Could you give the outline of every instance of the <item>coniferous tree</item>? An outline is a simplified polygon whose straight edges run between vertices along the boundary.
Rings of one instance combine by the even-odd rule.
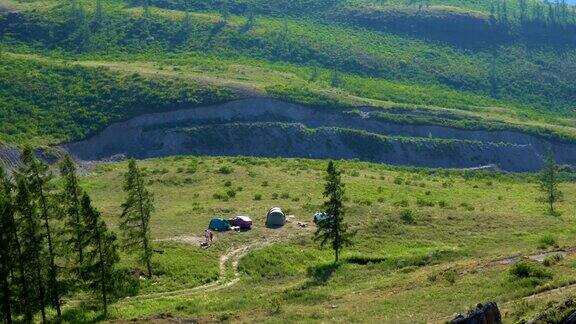
[[[501,15],[501,23],[502,25],[507,27],[509,23],[508,15],[507,2],[506,0],[502,0],[502,4],[501,9],[502,10]]]
[[[228,3],[226,0],[224,0],[222,3],[220,11],[222,17],[222,21],[225,22],[227,22],[229,18],[230,15]]]
[[[25,278],[27,287],[24,288],[24,297],[30,301],[29,305],[30,310],[26,310],[26,317],[30,316],[29,312],[33,310],[40,310],[43,324],[47,322],[46,313],[46,289],[44,277],[45,268],[44,270],[42,257],[44,253],[43,234],[41,223],[41,216],[38,212],[38,207],[30,190],[28,181],[26,177],[26,173],[21,170],[15,174],[17,192],[15,199],[15,209],[19,222],[18,226],[22,244],[21,255],[24,266],[24,270],[22,274]],[[30,318],[26,320],[32,320],[32,316]]]
[[[93,31],[97,31],[101,28],[102,24],[103,17],[102,0],[96,0],[95,8],[94,19],[92,23],[92,27]]]
[[[88,275],[88,286],[96,293],[100,296],[104,313],[107,317],[108,309],[108,298],[114,286],[115,270],[115,265],[119,262],[119,257],[116,246],[116,238],[114,234],[108,231],[106,224],[101,219],[100,212],[91,205],[90,199],[85,192],[82,198],[82,205],[81,212],[88,229],[87,233],[89,249],[87,253],[87,262],[86,266]]]
[[[497,27],[496,9],[494,3],[495,0],[492,0],[490,3],[490,10],[489,19],[490,25],[493,31],[496,31]]]
[[[243,33],[244,32],[248,31],[254,27],[256,20],[254,9],[252,5],[250,5],[247,10],[246,15],[246,22],[242,28]]]
[[[317,81],[320,75],[320,72],[318,66],[314,61],[312,64],[312,70],[310,78],[310,81]]]
[[[552,151],[549,149],[547,156],[544,163],[543,169],[540,175],[539,180],[539,186],[544,195],[544,199],[548,206],[548,210],[551,215],[557,214],[556,213],[554,208],[554,204],[562,198],[563,194],[558,188],[559,178],[558,171],[558,167],[555,161]]]
[[[60,164],[60,171],[64,181],[64,190],[62,194],[62,202],[66,216],[65,220],[68,240],[68,244],[75,255],[73,263],[76,265],[76,270],[80,271],[80,268],[84,261],[85,237],[84,239],[85,226],[82,221],[80,213],[80,200],[82,192],[80,187],[75,164],[70,156],[66,155]]]
[[[14,252],[13,239],[12,235],[14,230],[13,222],[14,220],[14,208],[11,194],[11,190],[9,182],[1,165],[0,166],[0,253],[0,266],[1,294],[1,312],[4,316],[4,321],[8,324],[12,324],[12,305],[13,287],[11,282],[10,275],[14,270],[16,261]]]
[[[2,214],[2,234],[7,241],[5,247],[7,254],[2,256],[9,258],[4,265],[13,267],[6,268],[10,270],[11,279],[9,288],[18,302],[9,309],[15,313],[24,315],[23,320],[28,323],[32,322],[33,316],[33,308],[32,304],[33,300],[33,291],[31,288],[30,277],[26,270],[26,261],[22,252],[21,238],[19,237],[18,228],[15,217],[17,207],[15,199],[13,196],[13,185],[8,178],[3,170],[0,170],[0,191],[5,200],[4,204],[9,204]]]
[[[520,21],[521,23],[525,23],[527,19],[527,17],[528,5],[527,0],[519,0],[520,16]]]
[[[149,0],[143,0],[144,13],[144,17],[147,21],[150,16],[149,9]]]
[[[53,230],[51,225],[51,221],[56,218],[54,214],[54,206],[51,206],[49,191],[47,187],[53,177],[47,164],[37,159],[30,148],[26,148],[23,152],[22,159],[25,164],[25,173],[33,199],[37,200],[38,212],[41,217],[44,229],[43,230],[45,236],[48,249],[49,266],[48,273],[48,291],[52,306],[56,309],[58,318],[61,318],[60,297],[60,290],[58,280],[58,269],[55,262],[56,254],[54,247],[53,236]]]
[[[332,87],[340,87],[342,84],[343,83],[339,73],[337,70],[332,70],[332,72],[330,78],[330,83]]]
[[[145,187],[142,173],[138,168],[134,160],[130,160],[128,166],[128,171],[125,175],[124,190],[127,194],[127,198],[125,202],[122,206],[123,210],[121,217],[120,228],[123,233],[123,244],[126,249],[133,251],[139,251],[140,255],[140,259],[146,266],[148,279],[152,277],[152,266],[151,262],[152,252],[152,248],[150,242],[150,229],[149,224],[151,214],[154,208],[153,203],[153,196]]]
[[[345,211],[343,203],[344,193],[344,185],[341,181],[341,172],[338,171],[333,161],[328,162],[325,189],[323,195],[327,199],[324,204],[324,212],[329,216],[318,222],[318,228],[315,234],[315,240],[320,242],[321,248],[329,242],[335,254],[335,263],[339,262],[339,255],[342,248],[351,244],[351,240],[355,233],[350,231],[347,224],[344,221]]]

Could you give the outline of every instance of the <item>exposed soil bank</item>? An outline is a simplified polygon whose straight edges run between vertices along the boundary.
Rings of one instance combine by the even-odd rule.
[[[395,164],[436,167],[473,167],[488,164],[497,164],[500,168],[510,171],[534,171],[540,169],[547,146],[552,148],[559,163],[576,165],[576,144],[555,143],[536,136],[510,131],[472,131],[439,126],[396,124],[379,120],[370,111],[360,114],[353,114],[301,106],[270,99],[246,99],[223,104],[140,116],[124,122],[112,124],[99,134],[86,140],[61,145],[81,160],[102,160],[118,155],[141,158],[175,155],[241,155],[355,159]],[[399,136],[412,138],[395,138]]]

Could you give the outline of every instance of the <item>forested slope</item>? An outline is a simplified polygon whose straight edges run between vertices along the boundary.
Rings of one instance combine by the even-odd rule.
[[[305,103],[310,98],[299,94],[312,91],[312,98],[319,92],[337,102],[354,98],[376,105],[407,105],[416,110],[421,106],[453,109],[475,113],[485,118],[508,122],[543,125],[564,134],[573,132],[576,95],[576,16],[573,7],[563,2],[553,4],[522,0],[505,2],[431,1],[392,2],[359,0],[285,1],[238,0],[230,1],[181,1],[177,0],[125,1],[116,0],[82,1],[26,1],[2,0],[1,20],[3,52],[30,54],[59,59],[106,62],[153,62],[155,69],[209,74],[218,73],[239,82],[252,82],[258,73],[258,87],[290,100]],[[31,105],[36,101],[9,87],[2,94],[19,103],[11,107]],[[60,138],[81,138],[94,129],[64,133],[39,135]],[[9,60],[3,71],[6,80],[19,75]],[[165,100],[162,105],[151,104],[160,109],[195,102]],[[51,115],[53,102],[48,100],[40,109]],[[2,136],[12,141],[20,131],[12,129]],[[79,109],[93,114],[90,104],[78,103]],[[150,88],[143,79],[136,78],[135,86]],[[71,123],[82,130],[86,121],[78,119]],[[113,111],[101,120],[121,118]],[[223,67],[242,66],[234,71],[223,71]],[[102,102],[97,97],[92,105],[101,106]],[[98,113],[108,114],[107,109],[97,108]],[[115,100],[125,106],[136,104]],[[76,110],[65,109],[66,113],[75,114]]]

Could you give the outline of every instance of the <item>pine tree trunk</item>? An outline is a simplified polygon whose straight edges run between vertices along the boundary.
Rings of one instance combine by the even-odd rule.
[[[41,267],[39,263],[36,266],[36,271],[37,281],[39,289],[40,304],[41,308],[41,313],[42,323],[46,324],[47,323],[46,312],[45,307],[46,309],[46,293],[44,285],[42,281],[41,271]]]
[[[80,232],[77,227],[76,232],[76,238],[78,246],[78,262],[80,265],[84,262],[83,257],[82,240],[82,236]],[[76,207],[75,214],[75,219],[77,226],[80,226],[81,221],[80,218],[80,213],[78,209]],[[75,189],[73,195],[73,199],[76,203],[77,202],[79,201],[79,197],[78,197]]]
[[[22,256],[22,252],[20,242],[18,237],[16,233],[13,233],[14,242],[16,247],[16,251],[18,255],[18,262],[20,275],[20,279],[22,287],[22,302],[24,305],[24,318],[26,323],[31,323],[33,319],[33,316],[29,298],[28,283],[25,270],[24,261]]]
[[[105,262],[103,253],[102,248],[102,239],[101,235],[98,235],[98,246],[100,261],[100,275],[101,289],[103,308],[105,317],[107,317],[108,313],[107,297],[106,288],[106,281],[107,279],[105,275]]]
[[[57,272],[55,263],[55,259],[53,247],[51,231],[48,218],[48,212],[46,203],[46,199],[42,191],[40,195],[44,218],[44,224],[47,235],[48,246],[50,262],[50,271],[49,273],[50,287],[53,293],[51,295],[53,296],[52,305],[56,308],[57,314],[58,319],[60,319],[62,314],[61,313],[60,301],[58,285],[57,278]]]
[[[142,189],[139,185],[138,189],[140,215],[142,231],[145,256],[148,275],[147,277],[150,279],[152,278],[152,270],[150,257],[151,253],[150,254],[149,249],[150,249],[147,235],[148,230],[148,226],[144,220],[144,209],[142,201],[143,197],[142,196]]]
[[[3,279],[3,288],[2,286],[3,293],[3,303],[4,307],[5,319],[7,324],[12,324],[12,320],[11,301],[10,303],[11,295],[10,286],[8,280],[8,273],[5,273]]]

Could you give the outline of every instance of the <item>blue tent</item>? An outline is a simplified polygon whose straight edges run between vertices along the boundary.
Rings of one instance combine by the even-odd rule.
[[[225,231],[230,230],[231,226],[229,222],[227,220],[220,218],[212,218],[209,224],[209,229],[216,231]]]

